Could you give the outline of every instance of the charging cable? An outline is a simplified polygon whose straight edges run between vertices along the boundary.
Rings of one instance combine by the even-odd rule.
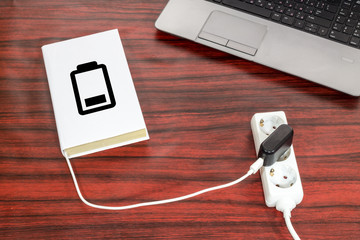
[[[262,166],[267,166],[271,165],[281,157],[291,146],[293,133],[291,128],[284,126],[276,130],[261,144],[257,160],[251,165],[247,173],[243,176],[231,182],[213,187],[207,188],[193,193],[179,197],[161,200],[122,206],[105,206],[91,203],[84,198],[79,187],[70,159],[65,152],[65,158],[69,168],[77,193],[82,202],[90,207],[107,210],[124,210],[141,207],[170,203],[184,200],[209,192],[229,187],[239,183],[251,175],[256,173]],[[296,204],[291,198],[284,197],[284,198],[278,201],[276,205],[277,210],[282,211],[284,216],[285,221],[291,235],[293,236],[294,240],[300,240],[290,221],[291,214],[291,210],[295,208]]]
[[[291,211],[296,207],[296,203],[290,198],[282,198],[284,199],[280,199],[276,204],[276,209],[279,211],[283,212],[283,216],[285,220],[286,225],[290,233],[294,240],[300,240],[300,238],[297,234],[295,230],[292,225],[291,220]]]
[[[284,216],[286,224],[286,225],[290,233],[294,240],[300,240],[300,238],[297,234],[294,228],[293,227],[290,219],[291,215],[290,213],[286,214],[284,212]]]
[[[245,175],[238,179],[229,183],[205,189],[183,196],[175,198],[168,199],[148,202],[141,203],[123,206],[114,207],[110,206],[105,206],[91,203],[86,200],[83,196],[81,192],[74,172],[69,158],[65,153],[65,158],[67,162],[74,184],[78,195],[82,202],[90,207],[107,210],[125,210],[134,208],[147,206],[164,204],[183,200],[197,196],[201,194],[229,187],[241,182],[249,176],[256,173],[263,165],[264,161],[261,157],[251,165],[249,171]]]

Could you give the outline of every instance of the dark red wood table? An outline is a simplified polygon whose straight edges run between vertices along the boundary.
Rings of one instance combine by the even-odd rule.
[[[249,121],[254,113],[283,110],[295,131],[294,145],[305,195],[303,201],[292,213],[293,225],[302,239],[360,239],[360,100],[327,88],[156,30],[154,24],[167,0],[75,0],[69,1],[47,0],[1,0],[0,8],[0,239],[133,239],[291,239],[280,212],[265,206],[260,177],[257,173],[238,185],[180,202],[123,211],[110,211],[94,209],[86,206],[78,198],[64,158],[60,152],[53,112],[41,50],[41,45],[117,28],[121,36],[151,140],[74,159],[73,164],[85,197],[94,203],[115,206],[176,197],[235,180],[244,174],[255,159],[255,153]]]

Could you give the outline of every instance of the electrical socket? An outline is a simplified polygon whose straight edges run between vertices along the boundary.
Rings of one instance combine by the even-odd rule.
[[[280,158],[278,161],[271,166],[261,167],[260,172],[263,188],[266,205],[269,207],[276,207],[277,202],[286,198],[291,198],[295,204],[299,204],[303,198],[303,191],[300,176],[293,147],[292,145]],[[258,154],[261,143],[278,127],[282,124],[287,124],[286,114],[282,111],[275,112],[257,113],[251,118],[251,125],[255,146],[256,154]]]

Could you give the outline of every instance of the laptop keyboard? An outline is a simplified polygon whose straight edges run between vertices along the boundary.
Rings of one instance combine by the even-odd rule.
[[[325,38],[345,44],[356,48],[360,48],[360,0],[321,0],[319,1],[313,0],[230,0],[207,0],[215,3],[252,14],[285,25]]]

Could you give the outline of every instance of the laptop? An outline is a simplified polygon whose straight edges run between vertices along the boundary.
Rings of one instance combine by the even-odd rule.
[[[170,0],[155,23],[157,29],[228,53],[317,83],[354,96],[360,96],[360,0],[243,0]]]

